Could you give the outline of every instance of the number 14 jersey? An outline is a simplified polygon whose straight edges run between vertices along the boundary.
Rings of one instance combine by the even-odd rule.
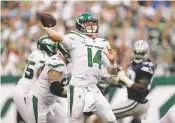
[[[106,67],[110,65],[109,60],[108,60],[103,52],[106,50],[107,52],[107,47],[109,47],[109,42],[104,39],[99,38],[95,38],[93,39],[77,31],[71,31],[73,32],[69,32],[64,38],[63,45],[70,53],[70,54],[72,61],[73,66],[72,67],[71,73],[72,77],[71,78],[70,85],[83,86],[91,84],[97,84],[97,82],[101,79],[102,73],[101,68],[103,64]]]

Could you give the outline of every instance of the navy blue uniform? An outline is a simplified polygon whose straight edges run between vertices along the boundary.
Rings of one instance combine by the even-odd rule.
[[[129,66],[128,72],[127,73],[129,78],[134,81],[134,82],[139,83],[140,80],[147,80],[150,84],[151,80],[151,79],[153,75],[155,68],[154,64],[149,60],[145,61],[139,64],[137,64],[133,61],[132,60]],[[149,93],[149,89],[147,87],[146,91],[142,92],[136,90],[131,88],[127,88],[128,96],[129,99],[132,99],[137,101],[140,102],[145,99],[145,98],[148,94]]]

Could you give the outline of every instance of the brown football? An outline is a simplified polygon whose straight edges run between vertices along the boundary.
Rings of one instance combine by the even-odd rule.
[[[44,27],[54,27],[57,23],[57,22],[54,16],[51,14],[47,12],[43,12],[39,14],[41,15],[39,17],[41,22]]]

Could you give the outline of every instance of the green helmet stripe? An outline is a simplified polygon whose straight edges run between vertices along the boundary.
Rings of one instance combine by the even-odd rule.
[[[64,64],[58,64],[56,65],[48,64],[48,66],[55,68],[64,66]]]

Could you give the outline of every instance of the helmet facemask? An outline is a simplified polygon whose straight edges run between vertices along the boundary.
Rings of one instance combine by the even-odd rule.
[[[84,34],[93,34],[98,32],[98,24],[95,22],[91,21],[86,21],[88,22],[84,22],[82,25],[84,28]],[[92,22],[92,24],[91,25],[87,25],[87,23],[91,23]]]
[[[90,13],[84,13],[79,16],[78,17],[76,21],[76,26],[77,30],[85,34],[92,35],[95,33],[98,33],[98,28],[99,28],[98,24],[98,20]]]
[[[147,42],[142,40],[135,42],[133,50],[132,58],[135,63],[140,63],[148,59],[149,46]]]
[[[147,54],[143,52],[141,52],[133,51],[133,59],[135,63],[140,63],[147,59]]]

